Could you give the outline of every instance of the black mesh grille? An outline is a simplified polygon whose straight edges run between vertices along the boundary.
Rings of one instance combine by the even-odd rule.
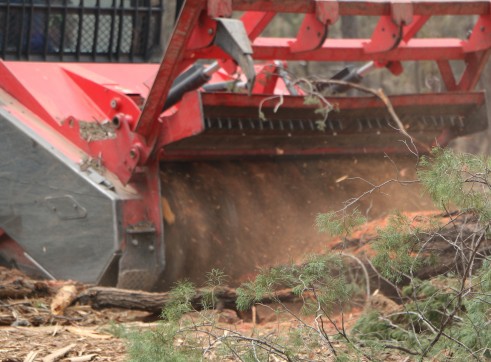
[[[144,62],[159,58],[162,51],[161,35],[163,12],[163,0],[14,0],[8,1],[0,0],[0,57],[7,60],[87,61],[92,62]]]

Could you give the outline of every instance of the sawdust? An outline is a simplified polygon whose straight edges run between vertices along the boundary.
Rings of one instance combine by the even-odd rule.
[[[25,360],[29,354],[36,356],[34,361],[40,361],[55,351],[73,344],[73,346],[62,360],[67,361],[73,357],[92,355],[91,360],[98,361],[126,361],[125,345],[123,341],[101,330],[92,328],[71,327],[56,326],[36,327],[4,327],[0,328],[0,361],[5,362],[21,362]]]
[[[204,275],[213,268],[218,268],[230,276],[229,282],[236,286],[246,276],[256,272],[258,268],[300,260],[310,253],[322,252],[336,242],[326,235],[318,233],[314,226],[315,217],[319,213],[341,209],[345,201],[372,188],[372,184],[377,184],[391,178],[405,180],[415,179],[415,159],[396,155],[392,158],[372,156],[336,156],[327,160],[315,159],[257,160],[161,163],[162,192],[172,216],[164,229],[166,245],[167,267],[161,288],[166,289],[180,278],[186,278],[199,284],[203,282]],[[396,208],[409,211],[431,209],[431,202],[421,195],[421,189],[416,185],[405,187],[394,182],[381,190],[373,193],[360,201],[358,209],[371,220],[385,216]]]
[[[73,305],[65,309],[63,315],[55,315],[51,313],[50,308],[52,297],[34,297],[19,299],[0,299],[0,361],[5,362],[24,361],[30,353],[36,355],[34,361],[39,361],[53,352],[68,346],[74,344],[63,360],[68,362],[69,358],[92,355],[91,360],[98,361],[125,361],[126,357],[125,342],[109,334],[110,326],[117,324],[137,325],[147,320],[154,321],[156,317],[146,312],[121,309],[94,310],[90,306],[78,305]],[[11,271],[17,275],[22,275],[17,271]],[[24,275],[23,279],[29,281]]]
[[[81,138],[89,142],[116,138],[115,126],[111,122],[107,120],[107,121],[100,123],[96,121],[91,122],[79,121],[80,134]]]

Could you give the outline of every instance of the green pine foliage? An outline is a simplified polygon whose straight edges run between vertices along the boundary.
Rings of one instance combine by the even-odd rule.
[[[362,215],[358,209],[354,209],[351,213],[347,212],[340,213],[338,212],[333,212],[321,213],[316,216],[316,220],[315,224],[318,231],[324,233],[326,233],[332,236],[348,235],[356,228],[366,223],[367,219]]]
[[[473,212],[486,222],[491,220],[491,203],[490,196],[491,174],[490,168],[491,162],[489,158],[474,155],[457,153],[448,149],[434,148],[430,156],[425,156],[421,159],[418,176],[428,193],[432,198],[436,205],[444,210],[448,210],[452,207],[456,207],[462,211]]]
[[[196,293],[196,289],[192,283],[188,281],[184,281],[177,284],[170,292],[170,299],[163,310],[161,315],[163,319],[168,321],[175,322],[179,321],[183,315],[193,310],[191,302]]]
[[[346,281],[342,272],[343,264],[341,256],[336,254],[315,254],[308,257],[305,263],[301,265],[296,265],[273,267],[263,271],[257,275],[254,281],[244,283],[241,287],[237,289],[237,306],[239,310],[246,310],[256,303],[266,298],[275,298],[275,291],[285,288],[290,288],[294,294],[300,296],[307,292],[311,292],[315,293],[315,301],[310,301],[306,300],[304,307],[306,312],[311,312],[316,310],[320,306],[326,311],[331,311],[335,305],[340,305],[348,300],[351,294],[351,289]]]
[[[486,359],[491,359],[491,263],[488,259],[480,269],[478,273],[472,280],[473,289],[469,292],[472,294],[465,301],[461,315],[461,320],[449,329],[448,334],[461,342],[472,351],[478,355]],[[469,350],[462,348],[462,346],[451,346],[448,341],[443,341],[442,348],[454,348],[456,355],[463,358],[469,356]]]
[[[201,303],[204,310],[210,310],[215,309],[217,302],[216,293],[216,289],[222,286],[226,283],[227,277],[224,272],[218,269],[213,269],[206,274],[206,279],[205,286],[208,290],[203,295]]]
[[[174,343],[180,327],[175,323],[166,323],[162,322],[155,329],[142,331],[138,330],[128,331],[125,337],[128,342],[127,349],[130,362],[153,362],[157,361],[168,362],[181,362],[196,361],[200,360],[202,350],[183,347],[176,347]]]
[[[399,213],[396,213],[389,218],[387,227],[378,230],[378,235],[373,245],[373,249],[377,252],[372,261],[375,266],[384,277],[397,283],[401,281],[403,276],[409,274],[411,270],[421,265],[423,259],[414,256],[419,246],[419,240],[418,235],[421,231],[420,227],[413,226],[411,220],[407,217]]]

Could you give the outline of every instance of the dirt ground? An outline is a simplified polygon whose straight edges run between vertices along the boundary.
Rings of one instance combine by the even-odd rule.
[[[67,309],[63,317],[50,316],[47,305],[51,300],[39,298],[19,300],[0,300],[0,318],[10,314],[16,318],[11,326],[0,326],[0,362],[44,361],[127,361],[125,340],[115,337],[111,332],[115,325],[122,325],[128,328],[146,329],[155,327],[156,316],[144,312],[116,309],[94,310],[87,306],[74,305]],[[256,324],[252,322],[249,316],[241,318],[233,310],[223,310],[219,313],[218,320],[221,327],[237,331],[245,335],[262,335],[298,327],[298,322],[290,317],[279,317],[265,307],[258,307]],[[311,351],[308,359],[329,361],[333,355],[326,349],[317,348]],[[347,329],[353,326],[362,312],[362,308],[354,308],[344,316]],[[389,361],[402,361],[396,353],[387,353],[383,359]],[[62,357],[49,359],[49,356],[66,348],[70,350]],[[40,325],[34,326],[26,320],[35,320],[35,316],[39,317]],[[295,311],[300,309],[300,304],[289,304],[288,307]],[[334,318],[339,322],[340,314]],[[379,306],[378,301],[371,304]]]
[[[50,298],[26,298],[19,300],[0,300],[0,321],[8,321],[11,315],[12,323],[8,326],[0,326],[0,362],[44,361],[50,354],[68,347],[70,351],[62,358],[55,360],[66,361],[124,361],[127,359],[125,341],[114,336],[111,332],[115,325],[121,325],[131,328],[151,328],[155,326],[157,316],[144,312],[111,308],[98,311],[88,306],[76,305],[67,308],[63,316],[53,316],[49,311]],[[259,334],[268,333],[283,329],[295,327],[295,321],[288,318],[278,318],[269,308],[259,307],[256,313],[256,323],[252,322],[250,315],[239,317],[235,311],[229,310],[222,310],[218,316],[218,321],[222,327],[238,331],[247,335],[251,335],[253,330]],[[356,308],[346,316],[346,322],[348,326],[355,322],[362,310]],[[300,304],[289,304],[290,309],[299,309]],[[329,355],[328,351],[318,350],[316,354],[323,353]]]

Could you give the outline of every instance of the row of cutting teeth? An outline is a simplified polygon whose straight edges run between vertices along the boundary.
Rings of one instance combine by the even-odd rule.
[[[322,131],[341,132],[349,129],[351,132],[362,132],[370,130],[377,131],[383,129],[397,129],[397,124],[392,118],[386,117],[382,119],[378,118],[369,118],[345,120],[329,120],[323,121],[308,119],[272,119],[263,120],[256,118],[213,118],[205,118],[205,125],[207,129],[241,130],[276,131]],[[464,117],[460,115],[442,115],[438,116],[402,117],[402,122],[407,129],[420,130],[424,130],[439,129],[447,127],[458,128],[464,128]]]

